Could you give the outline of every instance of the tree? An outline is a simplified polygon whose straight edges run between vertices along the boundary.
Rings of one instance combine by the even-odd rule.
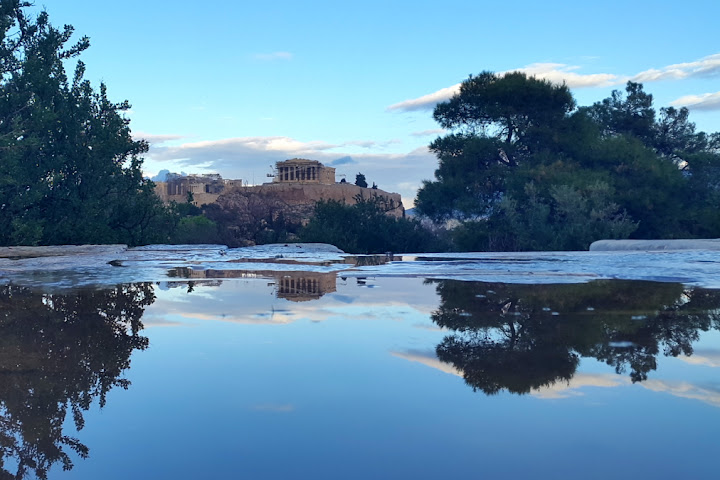
[[[425,180],[415,200],[418,211],[438,223],[457,219],[461,225],[454,230],[455,248],[479,250],[521,250],[586,249],[592,241],[604,238],[669,238],[720,235],[720,216],[717,212],[719,174],[716,165],[720,165],[719,135],[696,132],[686,109],[664,108],[657,116],[650,96],[639,83],[628,82],[625,92],[614,91],[609,98],[578,110],[568,88],[514,72],[500,76],[484,72],[463,82],[458,93],[446,102],[437,105],[433,117],[450,132],[429,144],[439,161],[434,180]]]
[[[477,76],[472,76],[461,84],[459,93],[448,101],[438,104],[434,112],[434,118],[443,128],[451,130],[450,134],[431,143],[430,150],[438,156],[439,166],[435,173],[436,182],[425,181],[418,195],[417,207],[422,213],[440,221],[451,218],[474,219],[485,217],[493,212],[502,198],[505,189],[504,178],[509,172],[533,160],[533,155],[547,147],[549,137],[576,104],[567,86],[559,86],[518,73],[499,76],[490,72],[484,72]]]
[[[142,154],[148,150],[147,142],[133,140],[125,113],[130,107],[128,102],[114,103],[109,100],[106,86],[102,84],[97,92],[84,77],[85,65],[78,60],[73,78],[68,80],[64,66],[66,60],[79,56],[90,44],[85,36],[74,44],[69,43],[74,29],[66,25],[61,31],[51,26],[46,11],[33,20],[23,12],[30,4],[16,0],[3,0],[0,4],[0,152],[0,244],[144,243],[165,238],[163,233],[171,224],[151,182],[142,178]]]
[[[365,175],[359,172],[356,176],[355,185],[365,188],[369,187],[368,186]]]
[[[647,142],[652,139],[655,120],[655,112],[652,106],[653,100],[652,95],[645,93],[642,84],[628,81],[625,94],[618,90],[614,90],[609,97],[600,102],[595,103],[590,110],[597,123],[601,126],[605,134],[627,134],[641,139]]]

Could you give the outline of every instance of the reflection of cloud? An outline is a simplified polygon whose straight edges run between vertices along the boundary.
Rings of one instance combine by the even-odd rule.
[[[163,315],[150,315],[144,314],[142,318],[142,323],[145,328],[156,327],[176,327],[185,325],[184,323],[170,320],[166,319]]]
[[[580,389],[591,387],[609,388],[633,385],[628,377],[612,374],[576,373],[568,383],[558,382],[553,385],[533,390],[530,395],[543,399],[559,399],[585,395]],[[702,387],[686,382],[677,382],[661,380],[647,380],[636,384],[642,387],[655,392],[667,393],[677,397],[698,400],[713,406],[720,406],[720,389]],[[463,377],[463,372],[449,364],[440,361],[433,351],[410,350],[405,352],[390,351],[393,356],[422,364],[445,373]]]
[[[705,388],[686,382],[675,382],[659,380],[648,380],[639,384],[652,391],[669,393],[673,396],[697,400],[713,406],[720,407],[720,391],[716,388]]]
[[[457,369],[451,365],[440,361],[432,351],[423,352],[423,351],[412,350],[407,352],[390,351],[391,355],[400,358],[425,365],[443,372],[461,377],[463,377],[463,372]]]
[[[605,388],[626,385],[631,383],[628,378],[619,376],[616,374],[600,374],[578,373],[568,383],[558,382],[550,386],[544,387],[531,391],[531,395],[538,398],[549,399],[567,398],[573,396],[585,395],[578,390],[585,387],[601,387]]]
[[[582,74],[577,72],[579,66],[556,63],[535,63],[519,68],[498,73],[502,75],[511,72],[522,72],[540,79],[544,79],[556,84],[565,84],[571,88],[604,87],[623,84],[628,80],[643,83],[662,80],[676,80],[699,77],[708,77],[720,74],[720,52],[691,62],[670,65],[656,69],[651,69],[638,73],[633,76],[604,73]],[[387,107],[387,111],[400,111],[404,112],[433,109],[437,103],[447,101],[461,89],[459,83],[420,97],[403,101]],[[694,105],[694,108],[711,110],[720,109],[720,100],[717,93],[694,96],[690,96],[674,101],[673,105]]]
[[[720,367],[720,351],[714,350],[700,350],[695,352],[692,356],[680,356],[677,358],[689,364],[697,365],[701,365],[713,367]]]
[[[286,413],[293,412],[295,409],[294,405],[290,404],[261,404],[259,405],[255,405],[251,407],[252,410],[259,411],[279,413]]]
[[[685,106],[693,110],[720,110],[720,92],[716,92],[714,93],[709,93],[697,95],[686,95],[669,103],[673,106]]]

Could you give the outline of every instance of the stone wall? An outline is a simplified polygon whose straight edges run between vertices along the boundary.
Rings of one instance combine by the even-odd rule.
[[[317,201],[323,200],[327,201],[331,200],[353,205],[357,203],[356,197],[367,199],[378,197],[384,205],[387,214],[397,218],[403,218],[405,211],[400,194],[387,192],[379,189],[364,188],[348,183],[338,183],[330,185],[317,184],[273,183],[239,189],[238,192],[257,193],[263,195],[270,195],[291,207],[304,206],[313,207]]]
[[[155,182],[155,193],[163,202],[167,204],[171,202],[182,203],[187,202],[187,191],[193,192],[193,204],[197,206],[208,204],[215,203],[221,194],[242,187],[242,180],[225,180],[222,186],[213,185],[213,193],[209,193],[205,191],[206,189],[204,184],[195,184],[179,185],[173,185],[166,182]]]

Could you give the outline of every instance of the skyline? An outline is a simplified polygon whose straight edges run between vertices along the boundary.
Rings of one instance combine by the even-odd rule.
[[[121,4],[99,4],[85,0],[49,0],[37,7],[46,9],[54,26],[74,25],[75,39],[89,35],[91,46],[80,58],[87,66],[86,78],[97,88],[105,80],[112,101],[129,100],[133,107],[129,114],[134,137],[149,140],[152,149],[145,155],[144,173],[151,177],[163,169],[193,173],[219,173],[225,178],[241,178],[252,184],[263,183],[275,162],[294,157],[312,158],[333,167],[351,183],[359,171],[384,190],[400,193],[408,209],[423,179],[431,179],[438,162],[426,146],[442,132],[432,118],[432,105],[448,98],[461,81],[484,70],[497,72],[520,71],[569,85],[580,107],[601,100],[630,80],[641,82],[654,97],[656,110],[666,106],[688,106],[699,131],[720,132],[720,47],[714,33],[720,6],[709,0],[682,2],[605,2],[601,5],[580,5],[567,2],[515,2],[512,8],[485,2],[365,2],[361,5],[339,5],[332,2],[277,2],[267,5],[219,0],[207,7],[186,1],[174,2],[172,9],[162,2],[125,1]]]

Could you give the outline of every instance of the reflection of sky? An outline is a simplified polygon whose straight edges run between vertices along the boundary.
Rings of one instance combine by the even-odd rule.
[[[220,285],[195,282],[191,293],[187,293],[187,286],[178,282],[175,287],[159,292],[156,302],[146,310],[143,321],[146,326],[177,324],[190,320],[218,320],[238,323],[273,324],[284,324],[303,319],[321,321],[336,317],[363,319],[403,319],[431,325],[429,314],[438,305],[434,286],[424,285],[421,279],[368,279],[366,285],[357,285],[354,279],[346,281],[338,280],[337,292],[325,294],[317,300],[300,303],[275,297],[276,286],[273,279],[238,280],[224,280]],[[242,301],[238,301],[238,290],[242,290]]]
[[[581,367],[569,382],[559,381],[550,386],[535,389],[529,394],[535,398],[550,399],[558,399],[590,394],[587,389],[591,387],[602,388],[623,387],[633,385],[629,377],[612,373],[600,373],[584,372]],[[710,405],[720,407],[720,385],[695,385],[689,382],[681,381],[650,379],[635,385],[657,392],[662,392],[683,398],[699,400]],[[440,371],[460,377],[464,376],[463,372],[448,364],[440,361],[435,355],[433,351],[409,351],[405,352],[392,352],[393,356],[422,364]]]
[[[147,328],[151,348],[134,354],[128,376],[133,385],[127,390],[114,389],[100,414],[88,414],[79,438],[91,447],[90,460],[78,462],[71,473],[55,472],[58,478],[312,478],[317,479],[424,478],[714,478],[714,452],[720,415],[716,368],[678,358],[660,358],[648,381],[635,384],[602,363],[583,359],[574,379],[522,396],[505,393],[489,396],[471,390],[452,366],[438,361],[434,349],[449,332],[436,329],[429,316],[440,302],[434,287],[414,278],[367,278],[370,289],[338,278],[337,291],[300,304],[276,297],[272,279],[227,280],[209,285],[198,281],[190,294],[184,286],[156,291],[157,301],[147,309],[142,321],[149,326],[172,324],[180,328]],[[706,341],[703,333],[697,354],[712,359],[720,343]]]

